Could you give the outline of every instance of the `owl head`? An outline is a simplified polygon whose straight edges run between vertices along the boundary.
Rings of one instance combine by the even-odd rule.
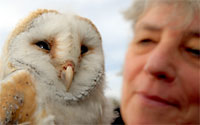
[[[0,68],[2,71],[0,75],[0,79],[4,78],[12,72],[21,69],[25,69],[29,71],[38,79],[45,81],[40,84],[46,84],[50,86],[54,86],[55,91],[59,91],[60,96],[66,97],[65,93],[73,95],[72,99],[77,100],[87,95],[88,95],[93,88],[102,82],[104,73],[104,57],[102,47],[102,42],[101,37],[97,29],[91,21],[85,18],[78,16],[74,14],[63,14],[53,10],[37,10],[29,15],[28,17],[18,24],[18,25],[10,35],[4,47],[3,54],[1,58],[1,66]]]

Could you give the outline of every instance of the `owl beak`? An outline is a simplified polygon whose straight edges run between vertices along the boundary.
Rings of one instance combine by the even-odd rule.
[[[66,86],[66,91],[68,92],[71,86],[73,80],[74,74],[74,63],[71,61],[67,61],[63,66],[61,74],[61,78],[62,78]]]
[[[73,67],[70,65],[69,64],[66,68],[65,73],[66,87],[66,89],[68,92],[71,86],[74,74]]]

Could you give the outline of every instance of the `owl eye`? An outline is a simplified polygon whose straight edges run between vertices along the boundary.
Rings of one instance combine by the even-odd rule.
[[[51,48],[50,47],[49,43],[44,41],[39,41],[36,43],[34,44],[36,45],[42,49],[44,49],[50,51]]]
[[[88,52],[88,47],[84,45],[82,45],[81,48],[81,55]]]

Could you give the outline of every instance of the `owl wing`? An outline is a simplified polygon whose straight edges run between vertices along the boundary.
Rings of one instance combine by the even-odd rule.
[[[29,72],[25,70],[19,70],[15,71],[9,75],[4,80],[0,81],[0,125],[7,124],[16,124],[20,123],[29,122],[31,123],[33,119],[32,116],[33,115],[36,108],[36,90],[34,84],[34,83]]]

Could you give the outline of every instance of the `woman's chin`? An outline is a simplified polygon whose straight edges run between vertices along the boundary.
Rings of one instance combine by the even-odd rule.
[[[135,97],[135,98],[131,100],[127,106],[128,107],[124,107],[124,109],[122,109],[123,114],[125,115],[125,120],[124,118],[125,123],[129,125],[150,124],[159,124],[174,123],[175,121],[176,116],[174,115],[177,115],[177,110],[173,108],[163,105],[157,104],[156,102],[152,102],[141,97]],[[168,114],[167,116],[165,115]],[[171,117],[170,115],[171,113]]]

